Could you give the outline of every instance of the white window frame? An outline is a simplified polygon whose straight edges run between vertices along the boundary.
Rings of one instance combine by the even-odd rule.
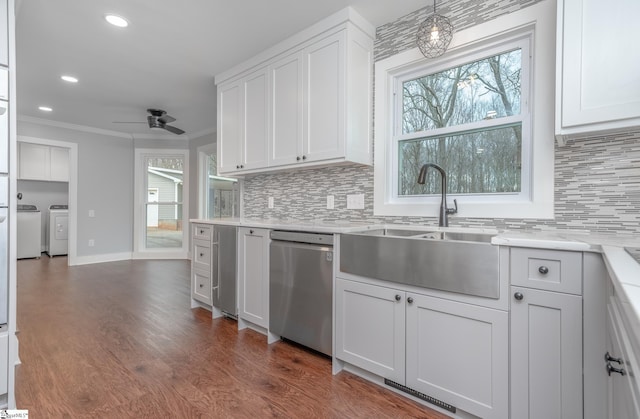
[[[397,196],[398,141],[425,137],[425,133],[401,135],[401,127],[397,126],[395,120],[401,121],[401,101],[395,99],[395,93],[402,94],[401,82],[510,50],[516,42],[523,46],[523,68],[529,63],[528,71],[523,72],[521,113],[523,117],[522,192],[518,194],[455,194],[460,208],[457,216],[471,218],[533,218],[546,219],[553,218],[554,199],[554,119],[555,35],[553,30],[555,23],[555,1],[548,0],[522,10],[505,15],[483,24],[456,33],[448,52],[436,60],[426,60],[417,48],[377,62],[375,68],[375,123],[374,214],[388,216],[437,216],[441,196]],[[504,124],[509,119],[516,121],[519,117],[498,118],[491,123]],[[439,129],[441,134],[459,129]]]
[[[215,143],[201,146],[197,148],[198,156],[198,219],[207,219],[208,210],[207,206],[208,182],[208,154],[217,153],[216,145]],[[236,180],[238,185],[240,198],[238,203],[239,209],[239,216],[242,217],[242,209],[243,183],[242,179],[233,179]],[[220,177],[222,179],[226,178]]]
[[[178,149],[135,149],[135,157],[134,220],[134,246],[133,259],[188,259],[189,246],[189,151]],[[146,248],[146,234],[147,228],[146,224],[147,196],[147,170],[145,162],[148,157],[179,157],[184,159],[183,176],[182,221],[182,248]]]

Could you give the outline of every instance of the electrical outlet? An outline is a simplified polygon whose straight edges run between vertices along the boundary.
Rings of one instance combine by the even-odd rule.
[[[91,218],[95,217],[95,210],[92,209],[88,211],[88,216]]]
[[[269,209],[273,209],[274,207],[274,198],[272,197],[268,197],[268,207]]]
[[[95,240],[93,239],[89,239],[88,242],[88,246],[90,247],[94,247],[95,243]]]
[[[328,195],[327,197],[326,208],[329,209],[334,209],[334,196],[332,195]]]
[[[347,195],[347,209],[364,209],[364,194],[354,194],[352,195]]]

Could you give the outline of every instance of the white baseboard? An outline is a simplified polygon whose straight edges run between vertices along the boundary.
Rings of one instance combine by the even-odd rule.
[[[69,265],[71,266],[91,264],[117,261],[128,260],[132,259],[132,252],[124,252],[122,253],[118,253],[104,254],[85,256],[76,256],[73,261],[70,261]]]

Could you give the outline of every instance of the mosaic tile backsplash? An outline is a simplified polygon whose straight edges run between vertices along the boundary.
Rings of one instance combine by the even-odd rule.
[[[552,230],[569,228],[599,232],[612,232],[631,235],[640,233],[640,131],[570,140],[565,146],[555,146],[555,220],[515,219],[486,219],[450,217],[450,226],[481,227],[512,229]],[[373,215],[373,167],[356,165],[342,166],[258,175],[245,178],[244,201],[244,216],[248,218],[272,218],[309,220],[354,221],[411,224],[437,225],[437,213],[430,217],[377,217]],[[445,0],[438,3],[438,12],[449,17],[457,30],[462,29],[537,3],[533,0],[510,1],[500,0],[478,2],[469,0]],[[377,61],[415,47],[414,36],[417,25],[433,11],[429,6],[377,29],[374,53]],[[365,194],[365,210],[346,209],[347,194]],[[326,195],[335,196],[335,210],[326,209]],[[268,199],[274,196],[275,208],[268,209]]]

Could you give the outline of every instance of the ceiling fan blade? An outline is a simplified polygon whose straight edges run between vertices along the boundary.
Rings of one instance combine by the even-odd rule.
[[[185,131],[175,127],[167,125],[164,125],[163,127],[164,129],[173,133],[177,135],[180,135],[185,133]]]
[[[112,121],[112,123],[117,124],[143,124],[147,122],[143,122],[137,121],[135,122],[131,121]]]
[[[176,121],[176,119],[166,114],[161,117],[157,120],[164,124],[169,123]]]

